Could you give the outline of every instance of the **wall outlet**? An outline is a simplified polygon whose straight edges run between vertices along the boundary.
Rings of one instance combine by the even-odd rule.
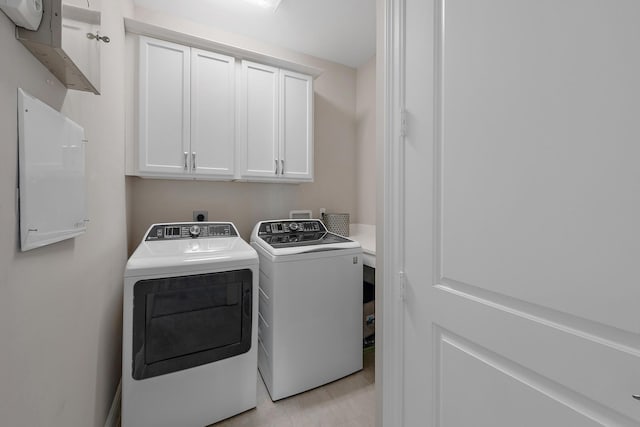
[[[208,221],[208,211],[202,210],[197,210],[193,211],[193,221],[196,222],[201,222]]]

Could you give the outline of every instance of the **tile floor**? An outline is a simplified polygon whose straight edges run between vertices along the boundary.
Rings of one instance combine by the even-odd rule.
[[[375,403],[374,380],[375,351],[368,350],[364,353],[363,370],[340,380],[295,396],[272,403],[260,376],[258,380],[258,399],[256,408],[215,424],[209,427],[373,427],[375,423]]]

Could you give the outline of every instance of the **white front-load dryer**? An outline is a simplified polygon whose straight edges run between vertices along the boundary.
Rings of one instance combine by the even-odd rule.
[[[252,408],[256,406],[258,290],[258,257],[256,251],[240,237],[233,223],[204,222],[155,224],[150,227],[143,240],[128,261],[124,275],[122,385],[122,427],[203,427]]]

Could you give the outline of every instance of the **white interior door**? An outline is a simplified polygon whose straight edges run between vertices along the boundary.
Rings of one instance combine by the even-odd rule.
[[[640,2],[628,0],[391,0],[403,39],[396,52],[405,86],[396,105],[406,108],[406,138],[399,140],[397,195],[402,207],[398,216],[398,261],[392,264],[399,282],[404,277],[404,317],[384,321],[401,322],[404,334],[401,426],[481,427],[546,426],[640,426],[640,403],[631,396],[640,393],[640,79]],[[397,248],[387,242],[386,255]]]

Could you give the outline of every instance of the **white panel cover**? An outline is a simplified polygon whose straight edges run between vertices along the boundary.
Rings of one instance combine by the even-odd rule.
[[[18,91],[20,195],[20,219],[21,249],[25,251],[73,237],[83,233],[86,229],[87,210],[86,203],[84,129],[77,124],[47,105],[19,89]]]

